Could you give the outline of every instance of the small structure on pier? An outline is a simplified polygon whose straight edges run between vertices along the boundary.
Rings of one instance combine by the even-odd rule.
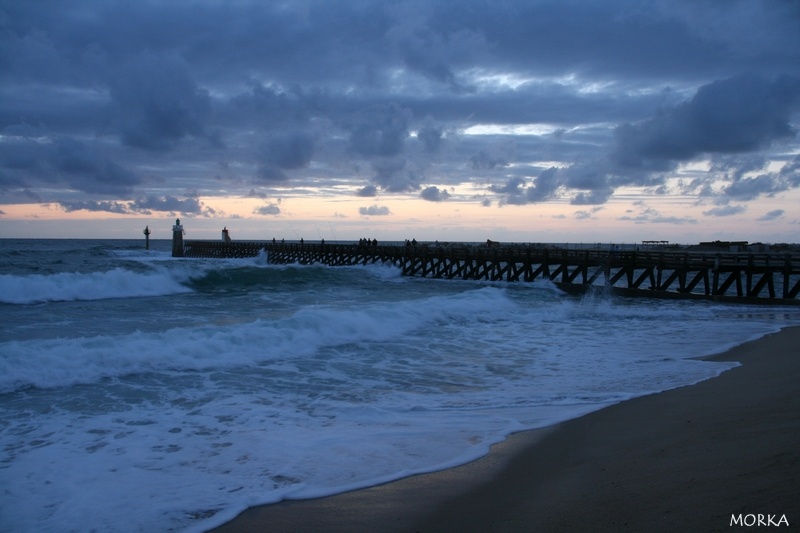
[[[143,235],[144,233],[145,237],[146,250],[149,250],[149,237],[151,233],[149,229],[149,226],[145,226],[147,227],[143,230]]]

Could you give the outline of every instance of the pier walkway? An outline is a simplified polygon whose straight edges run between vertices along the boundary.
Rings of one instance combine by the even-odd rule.
[[[482,245],[412,246],[303,243],[184,241],[183,256],[211,258],[254,257],[265,252],[267,261],[274,264],[321,264],[337,266],[389,263],[400,268],[403,275],[449,279],[532,282],[539,279],[551,281],[567,292],[582,293],[591,290],[605,290],[622,295],[670,298],[692,298],[722,301],[793,305],[800,304],[800,254],[778,253],[721,253],[649,250],[637,251],[601,250],[575,250],[550,248],[545,245],[507,245],[492,247]]]

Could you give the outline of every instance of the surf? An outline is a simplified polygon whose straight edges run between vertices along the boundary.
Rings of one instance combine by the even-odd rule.
[[[49,302],[72,301],[171,295],[192,291],[184,283],[186,279],[178,274],[164,270],[145,272],[136,272],[119,267],[105,272],[40,274],[22,275],[0,274],[0,302],[11,304],[31,304]]]

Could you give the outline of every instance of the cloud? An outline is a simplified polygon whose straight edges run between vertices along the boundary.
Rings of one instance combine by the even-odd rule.
[[[250,190],[247,194],[243,195],[248,198],[258,198],[265,199],[267,198],[267,194],[259,192],[254,189],[250,189]]]
[[[258,207],[259,208],[254,209],[253,213],[259,215],[280,215],[281,211],[280,207],[275,203],[271,203],[266,205]]]
[[[160,197],[150,195],[132,202],[131,206],[134,210],[142,212],[158,211],[167,212],[179,212],[185,215],[195,215],[202,214],[208,210],[198,198],[187,198],[181,199],[171,196]]]
[[[151,214],[155,212],[179,213],[185,216],[200,215],[211,216],[215,214],[214,210],[205,206],[196,198],[181,199],[170,196],[161,197],[147,196],[136,200],[127,202],[109,201],[95,201],[91,200],[81,201],[62,201],[58,203],[65,211],[70,212],[83,210],[87,211],[116,213],[121,214]]]
[[[698,222],[695,218],[687,216],[682,217],[674,216],[665,216],[659,211],[646,205],[641,201],[634,204],[639,210],[638,214],[633,215],[634,211],[633,209],[626,211],[630,214],[619,217],[619,220],[632,222],[638,224],[644,224],[648,223],[655,224],[665,224],[676,225],[695,224]]]
[[[441,202],[449,198],[451,196],[446,190],[437,188],[436,186],[431,186],[421,190],[420,197],[425,200],[435,202]]]
[[[131,192],[134,186],[141,183],[141,179],[99,153],[92,147],[84,143],[67,138],[59,138],[53,145],[48,159],[53,168],[65,181],[78,190],[90,193],[101,194],[127,194]]]
[[[336,190],[371,198],[381,195],[442,200],[451,186],[487,191],[471,198],[485,206],[521,206],[570,198],[571,205],[602,205],[625,187],[622,203],[643,188],[669,201],[672,194],[689,194],[718,203],[762,201],[800,186],[798,123],[800,80],[798,73],[800,12],[795,2],[760,0],[727,2],[723,10],[714,2],[643,0],[632,2],[509,0],[500,6],[487,0],[277,2],[111,2],[87,0],[81,3],[4,2],[0,27],[0,204],[36,201],[109,211],[147,209],[136,198],[183,198],[186,190],[202,190],[206,205],[176,207],[209,217],[219,196],[273,196],[257,189],[283,186],[299,196],[327,195]],[[709,160],[710,170],[697,170]]]
[[[265,159],[271,164],[283,169],[294,169],[306,167],[310,163],[314,149],[314,141],[311,135],[305,132],[294,132],[282,135],[272,138],[266,148]]]
[[[409,164],[409,160],[404,157],[396,157],[392,158],[378,158],[371,162],[376,174],[371,179],[383,189],[389,192],[408,192],[418,190],[424,177],[416,168]]]
[[[417,133],[417,138],[422,144],[426,152],[433,153],[438,152],[443,144],[444,138],[443,128],[427,125],[419,130]]]
[[[489,190],[494,193],[504,195],[501,204],[506,205],[525,205],[530,203],[543,202],[555,196],[560,186],[558,175],[558,169],[555,167],[551,167],[541,172],[537,177],[532,180],[532,185],[526,187],[527,183],[526,179],[522,177],[513,177],[508,179],[504,185],[490,185]]]
[[[386,216],[391,214],[389,208],[385,206],[371,205],[373,206],[359,208],[359,214],[363,216]]]
[[[783,209],[776,209],[772,210],[757,218],[757,220],[762,221],[769,221],[776,220],[784,216],[785,212]]]
[[[146,150],[167,150],[172,148],[186,136],[208,137],[205,131],[206,121],[210,118],[211,104],[208,91],[198,86],[192,78],[187,64],[175,56],[145,52],[121,66],[112,77],[109,84],[112,113],[123,143],[130,146]]]
[[[408,3],[397,10],[400,17],[399,22],[387,32],[387,40],[402,59],[404,65],[414,72],[457,93],[471,90],[469,84],[460,78],[455,69],[457,65],[466,63],[469,59],[480,55],[487,45],[482,34],[466,27],[452,30],[432,27],[428,22],[435,22],[420,16],[419,5]]]
[[[742,205],[737,205],[735,206],[732,205],[728,206],[724,206],[711,209],[703,212],[704,215],[709,216],[722,217],[731,216],[743,213],[746,209],[746,206]]]
[[[736,181],[725,188],[723,192],[727,195],[741,201],[751,200],[763,194],[772,194],[786,189],[783,183],[778,182],[772,174],[762,174],[752,178],[744,178]]]
[[[670,224],[675,225],[692,224],[696,224],[699,222],[697,220],[691,217],[662,216],[652,218],[651,222],[658,224]]]
[[[319,95],[309,94],[299,86],[285,87],[278,84],[265,85],[257,80],[249,80],[250,90],[233,95],[226,101],[218,102],[220,115],[226,124],[235,127],[246,125],[261,130],[268,123],[282,130],[286,128],[296,128],[300,125],[306,125],[312,116],[313,107],[320,106]]]
[[[721,191],[727,196],[740,201],[752,200],[762,195],[770,196],[794,188],[800,187],[800,156],[796,156],[794,159],[784,164],[778,172],[761,172],[754,176],[746,176],[745,173],[754,170],[763,170],[768,162],[760,158],[758,160],[760,164],[751,166],[746,164],[733,165],[733,172],[718,172],[731,183]],[[718,166],[713,170],[719,170]]]
[[[125,203],[110,201],[62,201],[59,205],[67,212],[81,211],[81,210],[97,212],[107,212],[121,214],[131,214],[136,211],[131,209],[129,204]]]
[[[34,186],[38,184],[65,184],[78,191],[95,194],[129,195],[143,181],[137,175],[118,164],[102,153],[97,147],[97,143],[85,143],[69,137],[57,137],[48,141],[9,136],[6,142],[0,142],[0,163],[6,170],[4,182],[9,186]]]
[[[374,157],[392,157],[403,153],[405,148],[405,142],[409,136],[408,124],[410,117],[409,111],[393,103],[377,105],[359,111],[346,123],[345,128],[350,131],[349,147],[352,152],[361,156]]]
[[[526,180],[521,177],[512,177],[504,185],[490,185],[489,190],[494,193],[510,195],[513,196],[522,195],[524,187],[526,184]]]
[[[625,123],[615,130],[616,147],[612,155],[613,162],[625,169],[639,169],[655,171],[673,170],[678,162],[689,161],[703,154],[719,154],[746,153],[767,147],[774,142],[793,138],[796,132],[791,125],[791,116],[800,106],[800,78],[785,75],[773,80],[747,75],[718,80],[701,87],[690,101],[663,111],[653,118],[633,124]]]
[[[376,185],[367,185],[357,191],[355,195],[362,197],[373,197],[377,196],[378,191]]]
[[[613,189],[602,189],[589,192],[580,192],[573,197],[570,202],[571,205],[597,205],[604,204],[610,197],[613,193]]]
[[[570,202],[574,205],[597,204],[606,202],[620,186],[656,187],[666,193],[665,178],[682,164],[706,155],[713,157],[716,162],[711,168],[707,181],[695,180],[690,188],[705,196],[716,195],[710,184],[716,179],[729,182],[719,193],[743,201],[751,200],[763,195],[770,195],[798,186],[797,171],[792,163],[779,173],[766,172],[756,176],[748,174],[769,164],[762,151],[776,143],[794,140],[796,133],[792,120],[793,114],[800,109],[800,78],[783,74],[773,79],[756,76],[738,76],[715,81],[700,87],[691,99],[659,111],[654,117],[634,123],[620,124],[614,131],[614,146],[606,159],[600,157],[588,162],[578,162],[563,170],[561,184],[568,189],[580,190]]]
[[[516,156],[516,148],[513,142],[505,142],[491,146],[485,150],[481,150],[470,158],[470,162],[472,170],[491,170],[508,167]]]
[[[309,133],[301,131],[279,134],[270,139],[263,148],[261,156],[261,166],[257,174],[260,179],[267,182],[282,182],[288,179],[284,171],[308,167],[311,162],[314,151],[315,141]]]
[[[607,190],[610,188],[608,176],[609,168],[602,160],[595,160],[589,163],[579,162],[567,168],[563,171],[564,178],[564,184],[568,189],[596,191],[597,190]]]
[[[559,186],[558,178],[557,174],[558,170],[556,167],[550,167],[539,174],[533,182],[533,186],[528,188],[526,192],[526,197],[529,202],[539,202],[547,200],[554,196]]]

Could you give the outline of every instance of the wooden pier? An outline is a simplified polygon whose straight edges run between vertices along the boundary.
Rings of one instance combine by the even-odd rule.
[[[403,275],[448,279],[532,282],[536,280],[549,280],[567,292],[581,293],[593,290],[602,290],[624,295],[669,298],[690,298],[749,303],[795,305],[800,304],[800,254],[778,253],[720,253],[648,250],[638,251],[598,250],[576,250],[549,248],[544,245],[512,245],[493,247],[469,245],[427,246],[332,244],[312,243],[184,241],[184,257],[227,258],[255,257],[264,252],[267,262],[275,264],[323,264],[333,266],[362,265],[377,263],[392,264],[401,269]]]

